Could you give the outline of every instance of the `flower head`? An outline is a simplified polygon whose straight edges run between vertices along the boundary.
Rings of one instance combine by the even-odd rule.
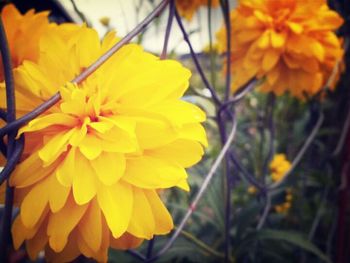
[[[1,16],[3,22],[7,37],[9,47],[12,58],[13,69],[14,68],[18,67],[24,60],[37,61],[39,54],[39,41],[43,33],[48,30],[49,26],[48,16],[49,12],[34,13],[34,10],[29,10],[26,14],[22,15],[13,4],[8,4],[2,9]],[[0,62],[0,82],[4,80],[2,66],[2,62]]]
[[[337,64],[342,57],[343,51],[338,38],[333,32],[342,24],[343,20],[337,13],[329,9],[325,0],[287,0],[283,1],[275,0],[240,0],[237,8],[231,12],[231,28],[232,50],[231,54],[232,70],[234,77],[232,87],[234,91],[253,77],[265,78],[260,90],[267,92],[271,91],[278,95],[288,91],[294,96],[302,99],[306,95],[315,95],[327,82]],[[226,34],[224,27],[217,33],[222,52],[226,50]]]
[[[208,4],[208,0],[176,0],[176,7],[179,12],[180,15],[184,17],[189,21],[191,21],[195,12],[201,7],[203,6],[207,6]],[[211,7],[215,7],[219,6],[219,0],[211,0]]]
[[[283,179],[284,176],[288,171],[291,167],[291,164],[287,159],[285,154],[276,154],[270,164],[271,177],[273,182],[277,182]]]
[[[203,154],[203,146],[207,144],[205,131],[200,123],[205,120],[205,114],[197,107],[180,99],[187,88],[191,73],[177,62],[169,60],[162,60],[142,50],[140,46],[133,44],[126,45],[94,73],[79,85],[69,82],[117,42],[114,33],[107,34],[101,45],[96,31],[83,27],[65,40],[54,32],[45,35],[41,40],[40,48],[41,54],[37,63],[26,61],[14,71],[17,95],[16,105],[20,114],[26,113],[51,96],[59,89],[62,99],[42,116],[30,122],[20,130],[18,134],[25,134],[26,142],[23,158],[10,178],[10,184],[16,188],[16,202],[20,207],[20,213],[12,228],[15,248],[25,240],[30,257],[34,258],[41,249],[45,248],[47,258],[58,262],[71,260],[81,253],[101,261],[107,261],[107,250],[110,246],[124,249],[137,246],[144,239],[150,239],[156,234],[166,234],[173,228],[172,218],[158,195],[157,190],[176,186],[188,190],[186,168],[198,162]]]
[[[274,206],[275,211],[280,214],[287,214],[290,209],[292,205],[293,196],[292,192],[290,188],[287,188],[285,192],[284,201],[281,203]]]

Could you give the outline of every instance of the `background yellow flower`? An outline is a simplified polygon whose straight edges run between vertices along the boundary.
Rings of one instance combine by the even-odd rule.
[[[180,15],[187,19],[188,21],[192,20],[194,14],[200,7],[209,5],[208,4],[208,0],[176,0],[176,7]],[[212,0],[211,3],[211,7],[218,7],[219,5],[219,0]]]
[[[39,42],[42,34],[48,30],[49,26],[48,16],[49,12],[45,12],[35,13],[33,9],[22,15],[12,3],[4,7],[1,13],[1,16],[7,36],[10,52],[12,59],[12,66],[15,68],[19,66],[24,60],[37,61],[39,54]],[[0,61],[0,82],[4,81],[2,61]]]
[[[343,52],[339,40],[333,31],[337,29],[343,22],[342,18],[335,12],[329,9],[325,0],[316,1],[312,0],[301,1],[297,0],[280,1],[270,0],[240,0],[237,8],[231,12],[231,31],[232,45],[231,56],[233,80],[232,88],[233,92],[253,77],[265,79],[260,90],[267,92],[271,91],[278,95],[288,91],[294,96],[304,99],[305,95],[315,95],[326,83],[338,61],[341,60]],[[217,35],[222,52],[226,52],[226,33],[223,27]]]

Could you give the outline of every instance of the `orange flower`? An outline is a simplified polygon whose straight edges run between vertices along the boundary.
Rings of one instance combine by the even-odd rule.
[[[15,68],[22,64],[23,60],[37,61],[39,54],[39,40],[43,33],[48,29],[49,25],[48,16],[49,12],[42,12],[35,14],[33,9],[28,11],[25,15],[20,14],[14,5],[10,4],[4,7],[2,11],[1,16],[7,36],[10,51],[12,58],[12,66]],[[0,62],[0,82],[4,80],[2,66],[2,62]]]
[[[233,92],[253,77],[265,78],[260,90],[266,92],[273,91],[277,96],[289,91],[294,97],[304,98],[305,94],[313,95],[319,92],[332,74],[334,68],[342,57],[343,53],[340,42],[334,32],[343,22],[342,18],[328,7],[325,0],[240,0],[237,8],[231,12],[231,32],[232,46],[231,54],[233,81],[232,88]],[[224,27],[217,33],[221,51],[226,51],[226,33]]]
[[[176,7],[179,12],[180,15],[184,17],[189,21],[192,20],[194,14],[200,7],[208,5],[208,0],[176,0]],[[219,5],[219,0],[211,0],[211,7],[218,7]]]

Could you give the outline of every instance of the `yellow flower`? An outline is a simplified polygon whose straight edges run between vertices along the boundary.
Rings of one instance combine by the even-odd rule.
[[[125,249],[139,245],[143,239],[149,239],[158,234],[167,234],[173,227],[172,219],[156,190],[177,186],[188,191],[186,168],[198,162],[203,154],[203,146],[207,145],[206,134],[201,124],[205,119],[205,114],[197,107],[180,99],[188,87],[191,72],[177,62],[169,60],[163,60],[143,51],[140,46],[133,44],[126,45],[80,85],[68,83],[116,42],[115,33],[108,33],[101,45],[96,31],[82,27],[66,40],[53,32],[42,37],[40,48],[41,54],[37,63],[26,61],[14,71],[17,96],[16,104],[19,114],[27,112],[54,94],[59,86],[62,99],[43,115],[30,122],[20,130],[18,134],[25,134],[26,142],[23,158],[10,178],[10,184],[16,188],[16,202],[20,207],[20,213],[14,223],[12,231],[15,249],[25,241],[30,258],[34,259],[40,250],[45,249],[48,260],[59,262],[72,260],[81,253],[101,261],[107,261],[107,248],[112,247]]]
[[[33,9],[29,11],[24,15],[19,12],[14,5],[10,4],[4,7],[1,13],[1,16],[8,40],[9,47],[12,59],[13,68],[15,68],[22,64],[23,60],[37,61],[39,54],[39,41],[43,33],[47,31],[49,27],[48,14],[50,12],[42,12],[35,14]],[[2,63],[0,60],[0,82],[4,80],[2,67]]]
[[[99,20],[102,25],[106,27],[109,27],[110,23],[110,18],[106,16],[103,17],[102,16]]]
[[[273,182],[277,182],[283,179],[283,178],[286,173],[290,168],[291,167],[291,163],[287,160],[285,154],[276,154],[270,164],[270,168],[272,180]]]
[[[206,53],[214,52],[212,53],[218,53],[219,49],[218,50],[219,46],[218,43],[214,43],[210,49],[210,44],[208,44],[203,48],[203,52]]]
[[[275,211],[280,214],[286,214],[290,209],[292,205],[292,201],[293,197],[292,194],[291,189],[287,189],[285,195],[285,201],[283,203],[274,206]]]
[[[230,13],[232,48],[231,56],[233,80],[232,88],[233,92],[253,77],[265,79],[260,90],[266,92],[273,91],[277,96],[289,91],[294,97],[304,98],[305,94],[312,95],[319,92],[330,76],[337,62],[342,58],[343,52],[340,41],[333,32],[343,23],[342,18],[328,7],[325,0],[286,0],[282,1],[272,0],[240,0],[237,8]],[[217,35],[221,51],[226,51],[226,34],[224,26]]]
[[[253,186],[249,186],[247,190],[248,193],[251,194],[256,194],[257,192],[257,191],[256,187]]]
[[[191,21],[195,12],[201,7],[203,6],[207,6],[208,4],[208,0],[176,0],[176,7],[180,15],[187,19],[189,21]],[[219,5],[219,0],[211,0],[211,7],[218,7]]]

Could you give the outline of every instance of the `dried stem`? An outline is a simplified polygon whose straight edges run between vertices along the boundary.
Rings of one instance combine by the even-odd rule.
[[[235,152],[231,148],[230,153],[230,158],[234,165],[239,169],[241,173],[248,182],[259,190],[263,192],[266,191],[266,188],[262,185],[260,183],[253,175],[248,172],[244,166],[240,161],[237,156]]]
[[[220,2],[223,14],[226,32],[226,46],[227,44],[226,51],[227,49],[226,56],[226,80],[225,97],[225,101],[228,101],[230,96],[231,90],[231,34],[230,13],[230,9],[229,0],[222,0]]]
[[[161,59],[165,59],[167,56],[167,52],[169,39],[171,30],[174,17],[175,13],[175,0],[170,0],[169,7],[169,14],[166,28],[164,40],[163,48],[162,52],[160,56]]]
[[[206,87],[210,92],[215,104],[217,105],[221,105],[220,99],[218,97],[215,90],[213,88],[206,77],[202,68],[195,53],[191,43],[189,39],[189,37],[184,27],[179,14],[175,8],[175,15],[176,19],[181,31],[182,31],[184,39],[188,46],[189,47],[191,56],[195,64],[197,70],[203,82]]]
[[[153,254],[153,250],[155,241],[155,237],[153,237],[148,243],[147,252],[145,261],[148,261],[146,260],[151,258]]]
[[[281,180],[276,182],[269,186],[268,190],[272,190],[277,188],[283,184],[291,173],[296,167],[299,163],[301,159],[304,155],[306,151],[309,147],[315,138],[324,120],[324,116],[322,112],[320,112],[319,115],[318,119],[312,131],[308,137],[304,144],[296,156],[293,161],[290,169],[286,172]]]
[[[275,97],[274,93],[270,93],[268,97],[268,106],[266,111],[267,117],[267,123],[269,134],[269,151],[267,156],[263,165],[263,178],[265,178],[268,173],[268,167],[274,155],[275,151],[274,147],[275,137],[275,130],[274,115]]]
[[[256,228],[258,230],[260,230],[263,226],[264,225],[270,210],[271,206],[271,193],[269,192],[268,191],[265,195],[265,206],[261,217]]]
[[[6,34],[1,17],[0,18],[0,49],[4,73],[5,78],[6,92],[6,99],[7,111],[6,118],[9,123],[13,122],[16,117],[15,96],[14,85],[14,81],[12,71],[12,62]],[[7,252],[8,242],[10,239],[10,232],[12,217],[13,195],[13,190],[7,183],[6,188],[5,201],[5,205],[3,219],[1,228],[2,232],[0,239],[0,258],[2,262],[7,261]],[[12,156],[15,151],[15,139],[17,132],[15,129],[8,134],[7,155],[7,161],[4,169],[8,169],[12,167],[13,162],[8,161],[14,158]],[[18,158],[13,159],[17,161],[18,161]]]

